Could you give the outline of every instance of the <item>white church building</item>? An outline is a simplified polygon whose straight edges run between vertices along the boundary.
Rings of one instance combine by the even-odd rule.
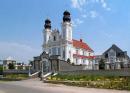
[[[52,30],[51,27],[51,21],[48,19],[45,20],[44,30],[43,31],[43,35],[44,39],[42,47],[43,47],[43,51],[47,52],[48,53],[50,54],[48,55],[60,55],[60,59],[63,60],[68,61],[66,60],[70,59],[70,62],[76,65],[92,65],[93,63],[94,57],[95,59],[94,55],[94,51],[90,48],[88,44],[86,43],[81,39],[79,40],[73,39],[73,30],[72,28],[73,24],[71,22],[71,17],[69,12],[67,11],[66,10],[63,14],[63,18],[61,27],[61,31],[60,31],[56,29]]]

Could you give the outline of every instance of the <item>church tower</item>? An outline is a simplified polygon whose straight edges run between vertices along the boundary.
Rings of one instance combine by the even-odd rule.
[[[62,27],[62,37],[63,39],[68,41],[72,41],[72,27],[70,13],[67,11],[66,10],[63,14],[63,18]]]
[[[44,40],[43,45],[43,51],[49,52],[48,51],[47,46],[49,39],[50,41],[51,35],[51,31],[52,33],[51,28],[51,21],[48,19],[45,20],[45,21],[43,33]]]
[[[73,59],[72,51],[72,46],[73,48],[72,41],[72,26],[70,14],[68,11],[65,11],[63,14],[62,28],[62,30],[61,35],[64,42],[65,43],[63,47],[62,46],[63,52],[63,58],[66,62],[68,58],[72,61],[73,60],[72,57]],[[64,52],[65,50],[65,54]]]

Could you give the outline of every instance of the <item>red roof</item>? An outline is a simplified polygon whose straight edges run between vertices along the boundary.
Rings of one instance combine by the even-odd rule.
[[[79,40],[81,41],[75,40],[73,38],[73,46],[77,48],[81,48],[89,51],[93,51],[86,43],[82,41],[82,39]]]
[[[87,56],[75,54],[73,54],[74,57],[78,57],[84,59],[84,58],[93,59],[96,57],[94,56]]]

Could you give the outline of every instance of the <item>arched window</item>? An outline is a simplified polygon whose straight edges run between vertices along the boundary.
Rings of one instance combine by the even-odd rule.
[[[53,40],[56,41],[56,37],[54,36]]]

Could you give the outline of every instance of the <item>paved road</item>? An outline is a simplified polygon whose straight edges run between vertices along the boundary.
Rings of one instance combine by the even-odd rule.
[[[100,89],[88,88],[74,87],[70,86],[60,85],[51,84],[43,83],[40,81],[36,79],[34,79],[30,80],[19,81],[13,82],[0,82],[0,93],[130,93],[130,91],[122,91],[116,90]]]
[[[2,83],[2,85],[0,82],[0,93],[48,93],[50,92],[38,90],[31,88],[20,86],[13,85],[7,84]]]

